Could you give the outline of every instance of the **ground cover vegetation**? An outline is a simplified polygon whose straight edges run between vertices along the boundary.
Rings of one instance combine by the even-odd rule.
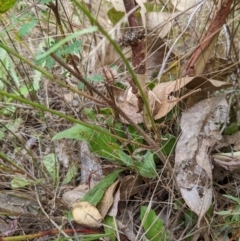
[[[176,240],[198,241],[219,240],[239,240],[240,201],[239,192],[240,147],[239,58],[239,28],[240,6],[238,0],[80,0],[0,0],[0,191],[0,240],[108,240],[153,241]]]

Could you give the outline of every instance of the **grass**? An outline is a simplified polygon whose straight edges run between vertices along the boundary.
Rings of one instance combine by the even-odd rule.
[[[161,119],[154,120],[155,113],[146,94],[145,84],[140,81],[143,77],[151,91],[161,81],[153,76],[160,76],[163,83],[181,78],[185,63],[190,59],[194,48],[200,40],[211,17],[209,13],[215,9],[213,4],[203,3],[197,12],[199,17],[179,11],[177,16],[169,3],[156,3],[152,1],[147,4],[147,9],[160,9],[165,13],[170,13],[174,20],[166,35],[158,39],[159,31],[155,28],[148,32],[146,38],[149,44],[154,43],[145,56],[149,67],[144,76],[137,73],[129,56],[130,48],[119,47],[119,43],[127,27],[126,18],[118,21],[118,14],[114,11],[107,12],[113,7],[108,1],[96,1],[91,6],[80,1],[43,1],[32,3],[22,0],[1,16],[0,47],[0,201],[0,232],[2,240],[30,240],[45,236],[49,240],[99,240],[107,236],[111,240],[150,240],[154,241],[167,240],[226,240],[231,236],[237,238],[239,200],[238,188],[239,184],[239,174],[238,170],[231,173],[215,165],[213,173],[214,200],[200,225],[196,214],[186,205],[176,184],[174,168],[175,147],[181,134],[180,121],[182,112],[195,101],[190,98],[182,100]],[[202,76],[228,82],[232,89],[238,90],[238,69],[237,60],[239,32],[236,24],[239,14],[238,6],[236,2],[218,38]],[[101,224],[97,228],[87,224],[74,222],[72,214],[72,204],[79,200],[88,202],[98,209],[102,217]],[[236,93],[230,101],[229,121],[226,125],[226,135],[238,133],[237,115],[239,101]],[[181,89],[170,93],[162,92],[170,98],[179,98],[188,93]],[[128,95],[130,86],[138,91],[137,101],[139,105],[134,107],[133,97]],[[137,121],[142,110],[151,122]],[[235,144],[220,147],[221,152],[231,152]],[[208,97],[220,94],[214,88]],[[114,25],[109,19],[114,19]],[[230,126],[235,126],[233,132]],[[162,104],[158,98],[157,103]]]

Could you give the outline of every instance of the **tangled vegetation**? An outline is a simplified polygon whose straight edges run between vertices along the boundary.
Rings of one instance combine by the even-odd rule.
[[[240,240],[239,216],[240,202],[239,191],[240,148],[239,57],[239,2],[235,0],[159,0],[80,0],[0,0],[0,179],[0,240],[109,240],[152,241],[175,240],[199,241],[218,240]]]

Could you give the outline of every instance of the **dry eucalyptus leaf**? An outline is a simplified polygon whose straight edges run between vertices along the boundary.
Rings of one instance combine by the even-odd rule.
[[[71,207],[73,203],[77,202],[77,200],[79,200],[83,198],[85,194],[89,191],[89,185],[85,184],[80,184],[80,185],[72,190],[68,191],[64,193],[62,198],[64,202],[69,206],[67,207]]]
[[[240,131],[237,132],[231,135],[227,135],[223,136],[223,140],[219,143],[218,144],[215,149],[220,149],[227,146],[232,145],[234,150],[236,151],[240,151]]]
[[[203,77],[197,77],[194,79],[195,80],[190,82],[185,86],[187,91],[191,91],[195,89],[201,89],[201,91],[197,92],[193,95],[190,95],[185,102],[186,106],[190,107],[195,104],[204,99],[208,98],[211,93],[220,89],[230,87],[231,85],[229,83],[212,79],[207,79]]]
[[[129,197],[130,197],[138,193],[139,193],[140,189],[141,186],[143,181],[141,177],[139,176],[131,175],[127,175],[129,176],[125,176],[122,181],[120,187],[120,199],[121,201],[125,201],[129,199]]]
[[[175,165],[177,183],[183,197],[190,209],[196,213],[199,218],[199,222],[211,205],[212,199],[212,165],[210,160],[208,150],[218,141],[222,138],[219,129],[221,124],[226,122],[228,117],[228,108],[229,108],[224,95],[204,100],[195,105],[182,114],[180,125],[181,125],[182,133],[176,146]]]
[[[81,184],[75,188],[69,191],[67,191],[64,193],[62,198],[65,203],[66,203],[68,207],[72,207],[72,204],[79,201],[80,200],[84,197],[86,193],[90,191],[95,185],[99,183],[100,182],[94,181],[92,181],[90,187],[89,184]]]
[[[164,117],[167,113],[171,111],[175,105],[184,98],[173,95],[184,87],[186,87],[189,91],[193,91],[199,88],[199,95],[195,93],[189,97],[190,99],[187,104],[195,103],[190,97],[196,98],[200,97],[200,100],[207,97],[211,92],[215,91],[224,87],[228,87],[230,85],[225,82],[214,80],[209,80],[203,77],[185,77],[172,81],[160,83],[155,86],[152,91],[148,91],[148,95],[150,106],[151,112],[155,120]],[[142,112],[138,114],[138,100],[136,96],[132,92],[132,88],[129,88],[124,95],[116,100],[117,105],[137,124],[143,122],[143,117]],[[123,120],[124,124],[127,122]]]
[[[111,186],[107,188],[102,199],[97,206],[98,209],[101,214],[102,217],[104,218],[107,214],[113,203],[114,197],[114,193],[115,193],[119,183],[119,180],[116,181],[116,182],[111,185]]]
[[[73,211],[72,210],[73,217],[76,222],[81,225],[90,227],[95,228],[101,227],[103,225],[100,223],[103,219],[97,208],[90,203],[88,202],[77,202],[72,205]]]
[[[102,166],[99,158],[90,152],[87,142],[85,142],[83,141],[81,145],[81,183],[88,183],[90,178],[90,185],[92,189],[92,182],[95,183],[101,180],[102,178]]]
[[[151,109],[155,119],[159,119],[164,116],[178,103],[179,100],[180,99],[170,95],[172,93],[179,90],[188,83],[194,79],[194,77],[185,77],[174,81],[166,82],[158,84],[153,88],[153,90],[148,92],[148,95]],[[117,101],[118,106],[126,113],[127,113],[129,118],[130,118],[137,124],[143,122],[143,117],[142,113],[138,113],[138,100],[136,96],[132,92],[130,87],[127,91],[125,98],[121,99]]]
[[[116,220],[117,225],[118,229],[119,230],[120,230],[125,234],[129,241],[130,240],[136,240],[136,236],[134,232],[134,227],[133,220],[127,220],[129,221],[125,224],[124,225],[121,218],[121,222],[119,218],[119,220]],[[145,239],[142,239],[147,241],[146,237]],[[126,214],[125,216],[127,216]]]
[[[62,163],[65,168],[69,168],[69,155],[67,150],[67,146],[66,143],[61,141],[62,142],[55,142],[55,152],[58,159],[60,163]]]
[[[120,199],[120,191],[119,187],[114,195],[113,202],[113,203],[111,207],[108,212],[108,215],[113,217],[117,217],[119,209],[118,210],[118,206]]]
[[[212,156],[214,165],[216,165],[228,171],[235,171],[240,169],[240,152],[236,152],[232,153],[221,153],[213,154]]]
[[[184,87],[188,88],[191,92],[197,89],[200,89],[199,94],[195,93],[188,98],[195,97],[200,97],[200,101],[205,98],[213,91],[229,86],[229,84],[225,82],[214,80],[209,80],[203,77],[185,77],[175,80],[177,81],[172,81],[168,82],[160,83],[153,88],[150,103],[153,113],[157,113],[154,115],[154,119],[159,119],[165,116],[182,98],[178,98],[171,94],[177,91]],[[205,91],[206,92],[206,96],[202,93]]]
[[[154,111],[152,112],[157,113],[154,115],[154,119],[159,119],[163,117],[177,104],[180,99],[171,94],[177,91],[178,91],[192,80],[193,82],[196,77],[186,77],[184,78],[178,79],[175,81],[171,81],[157,84],[153,89],[149,99],[150,99],[150,105]]]
[[[130,87],[126,92],[126,93],[116,100],[117,105],[128,115],[128,117],[134,121],[134,123],[138,124],[143,122],[143,117],[142,113],[138,113],[138,100],[136,96],[132,92],[132,87]],[[125,119],[121,118],[122,122],[127,123]]]
[[[210,91],[210,92],[218,90],[222,88],[225,88],[230,86],[232,85],[228,83],[223,81],[220,81],[212,79],[207,79],[203,77],[196,77],[195,76],[194,81],[189,82],[186,86],[187,89],[192,89],[201,88],[202,91]]]

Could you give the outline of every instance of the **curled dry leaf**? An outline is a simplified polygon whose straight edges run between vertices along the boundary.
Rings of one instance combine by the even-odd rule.
[[[92,154],[89,149],[87,142],[83,141],[81,145],[81,183],[88,183],[90,179],[90,186],[94,185],[95,183],[100,181],[102,178],[102,167],[100,161],[100,160],[97,156]]]
[[[153,89],[151,94],[150,97],[150,104],[154,113],[157,113],[154,115],[154,119],[159,119],[163,117],[177,104],[180,99],[179,98],[174,96],[173,93],[179,90],[193,79],[192,77],[185,77],[187,78],[182,78],[175,81],[166,82],[157,84]]]
[[[185,86],[190,93],[185,95],[186,97],[191,96],[197,97],[199,101],[205,98],[212,92],[225,87],[229,86],[229,84],[225,82],[214,80],[209,80],[203,77],[185,77],[176,80],[168,82],[160,83],[153,88],[151,97],[150,101],[153,113],[157,113],[154,115],[154,119],[159,119],[163,117],[180,101],[184,98],[184,96],[180,97],[174,96],[174,93],[180,90]],[[194,95],[191,95],[192,90],[193,91],[197,89],[201,90],[199,92],[195,92]]]
[[[199,222],[211,205],[212,199],[212,165],[210,160],[208,151],[216,142],[222,138],[219,129],[220,125],[226,122],[228,117],[228,108],[229,108],[224,95],[201,101],[192,107],[182,115],[181,122],[182,134],[177,144],[176,148],[175,163],[177,183],[183,197],[190,209],[196,213],[199,218]]]
[[[223,81],[220,81],[212,79],[207,79],[203,77],[195,77],[193,81],[189,82],[185,87],[186,87],[186,92],[192,91],[199,88],[202,90],[191,95],[186,99],[186,106],[190,107],[202,100],[208,98],[210,94],[214,92],[223,88],[226,88],[231,86],[232,85],[228,83]]]
[[[240,131],[237,132],[231,135],[227,135],[223,136],[223,138],[221,142],[219,143],[218,144],[215,149],[217,150],[227,146],[231,145],[235,151],[240,151]]]
[[[74,203],[83,198],[85,194],[89,191],[89,185],[85,184],[80,184],[79,186],[69,191],[67,191],[64,193],[62,198],[64,202],[69,206],[67,207],[71,207],[73,203]]]
[[[203,77],[185,77],[172,81],[160,83],[155,86],[152,91],[148,91],[148,95],[150,104],[151,112],[155,120],[164,117],[167,113],[171,111],[174,106],[185,97],[194,97],[187,104],[192,105],[197,101],[198,102],[203,99],[208,97],[209,93],[215,91],[224,87],[228,87],[229,83],[224,82],[215,80],[209,80]],[[143,117],[142,113],[138,113],[138,100],[136,96],[132,92],[130,87],[126,93],[125,97],[117,100],[116,102],[121,109],[137,124],[143,122]],[[184,87],[186,87],[188,93],[184,96],[179,97],[175,94]],[[194,92],[197,88],[199,91],[199,95]],[[191,96],[191,92],[195,94]]]
[[[119,182],[119,180],[116,181],[116,182],[111,185],[111,186],[107,188],[101,201],[97,206],[97,207],[103,218],[106,216],[109,210],[113,203],[114,199],[114,195],[118,186]]]
[[[140,189],[141,186],[143,181],[141,176],[131,175],[127,175],[129,176],[125,176],[122,181],[120,187],[120,199],[121,201],[125,201],[129,199],[129,197],[130,197],[138,193],[139,193]]]
[[[116,191],[116,193],[114,195],[113,199],[113,203],[111,207],[108,212],[108,215],[113,217],[117,217],[119,209],[118,210],[118,206],[120,199],[120,191],[119,187]]]
[[[214,154],[212,155],[213,159],[214,166],[215,165],[216,165],[228,171],[235,171],[240,169],[240,152],[236,152],[232,153],[220,153]]]
[[[135,94],[132,93],[132,87],[130,87],[123,96],[122,96],[116,100],[117,105],[127,114],[129,118],[133,120],[136,124],[142,123],[143,121],[143,117],[142,113],[139,113],[138,110],[138,100]],[[126,119],[122,119],[121,118],[122,122],[127,123],[125,120]]]
[[[76,222],[81,225],[90,227],[95,228],[101,227],[103,225],[100,223],[103,219],[97,208],[90,203],[88,202],[77,202],[72,205],[73,211],[72,210],[73,217]]]

